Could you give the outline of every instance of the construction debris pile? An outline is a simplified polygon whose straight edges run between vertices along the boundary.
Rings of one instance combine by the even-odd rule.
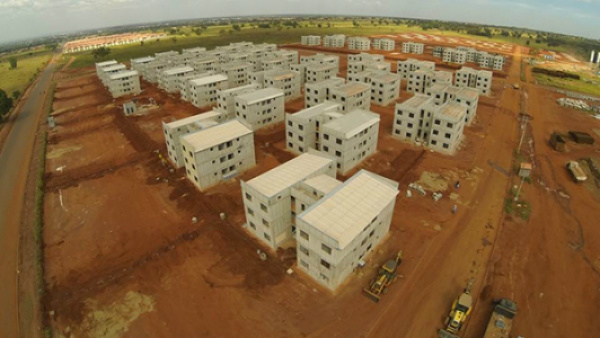
[[[578,109],[583,110],[591,110],[591,107],[585,102],[581,100],[568,98],[559,98],[558,100],[557,98],[557,103],[561,106],[565,107]]]

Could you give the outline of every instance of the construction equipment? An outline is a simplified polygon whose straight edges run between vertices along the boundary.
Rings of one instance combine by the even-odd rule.
[[[395,260],[393,259],[388,260],[385,264],[382,265],[376,278],[370,282],[369,287],[363,289],[366,295],[375,302],[379,302],[381,294],[385,294],[387,291],[387,287],[394,282],[397,278],[397,270],[398,266],[402,263],[403,255],[402,249],[398,254]]]
[[[587,176],[577,161],[571,161],[567,162],[566,167],[571,176],[574,181],[574,182],[579,183],[583,182],[587,180]]]
[[[512,327],[512,322],[517,312],[517,306],[512,300],[506,299],[501,299],[496,304],[483,338],[508,338]]]
[[[470,278],[464,291],[453,303],[449,314],[445,321],[446,329],[442,329],[438,332],[440,338],[458,338],[457,333],[467,319],[472,309],[472,296],[469,294],[474,283],[474,278]]]

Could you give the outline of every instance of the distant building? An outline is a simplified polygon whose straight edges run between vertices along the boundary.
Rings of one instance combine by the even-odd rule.
[[[169,93],[174,93],[179,91],[179,78],[186,76],[186,74],[193,74],[195,70],[191,67],[186,66],[182,67],[172,68],[162,71],[158,80],[159,87],[163,89]]]
[[[145,57],[132,59],[130,61],[132,71],[133,70],[135,70],[141,73],[142,70],[145,65],[155,60],[155,58],[150,56]]]
[[[217,105],[219,91],[227,89],[228,81],[227,76],[220,74],[194,79],[188,81],[189,95],[189,100],[194,106],[198,107],[213,106]]]
[[[320,45],[321,43],[321,37],[319,36],[309,35],[311,36],[302,36],[301,39],[301,44],[304,45]]]
[[[247,125],[251,126],[252,130],[256,130],[284,121],[284,93],[281,89],[271,88],[266,88],[235,97],[235,109],[237,118],[244,121]]]
[[[328,47],[343,48],[345,45],[346,40],[346,36],[341,34],[337,34],[339,35],[331,35],[325,36],[323,43],[323,47]]]
[[[331,64],[335,66],[337,70],[335,71],[339,73],[339,56],[336,55],[322,54],[319,53],[314,55],[308,56],[301,56],[300,59],[300,63],[303,64],[317,63],[320,64]]]
[[[416,54],[423,54],[424,50],[424,44],[420,43],[410,42],[404,42],[402,45],[402,51],[403,53]]]
[[[391,51],[395,50],[395,40],[391,39],[383,38],[374,38],[372,44],[372,48],[378,50]]]
[[[264,88],[270,87],[280,89],[284,91],[285,101],[295,99],[301,97],[301,76],[298,72],[291,70],[272,70],[264,72]]]
[[[228,88],[234,88],[242,86],[248,84],[248,76],[250,68],[250,64],[246,63],[229,63],[221,65],[221,70],[220,72],[228,77]]]
[[[116,98],[127,95],[135,95],[140,93],[141,91],[139,76],[139,73],[136,71],[121,71],[123,72],[116,73],[109,76],[107,84],[109,90],[114,98]]]
[[[226,115],[226,119],[232,119],[236,117],[235,100],[237,96],[250,93],[262,88],[257,84],[250,84],[243,86],[219,91],[217,97],[217,110]]]
[[[456,76],[454,85],[458,87],[465,87],[474,88],[479,90],[480,94],[487,95],[491,93],[492,80],[493,74],[491,71],[481,70],[476,70],[472,68],[463,66],[461,69],[456,72]]]
[[[370,50],[371,46],[371,41],[369,38],[363,37],[351,37],[349,38],[348,39],[348,49],[355,50],[362,50],[366,51]]]
[[[433,71],[435,68],[435,63],[430,61],[422,61],[410,58],[405,61],[397,61],[397,73],[404,79],[408,79],[409,75],[413,72],[417,70],[429,70]]]

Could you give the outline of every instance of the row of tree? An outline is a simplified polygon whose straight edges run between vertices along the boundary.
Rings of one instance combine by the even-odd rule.
[[[16,90],[13,92],[12,97],[8,97],[7,93],[4,90],[0,89],[0,121],[3,120],[13,106],[13,98],[16,100],[20,96],[20,92]]]

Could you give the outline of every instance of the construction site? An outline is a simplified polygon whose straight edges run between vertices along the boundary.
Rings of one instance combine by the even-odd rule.
[[[402,80],[399,97],[389,105],[370,104],[370,111],[379,116],[377,150],[337,180],[346,181],[363,169],[398,183],[398,191],[387,236],[334,292],[316,283],[298,267],[295,248],[270,249],[248,233],[241,182],[248,181],[297,157],[287,149],[285,121],[254,130],[255,167],[201,192],[186,177],[185,168],[176,169],[168,159],[162,124],[210,111],[212,107],[198,107],[142,78],[141,93],[114,99],[91,68],[57,71],[52,112],[54,127],[49,126],[45,167],[44,230],[45,314],[55,337],[327,337],[434,337],[453,334],[462,338],[491,337],[492,323],[505,320],[512,337],[587,337],[600,330],[595,314],[600,313],[600,229],[596,226],[600,196],[600,121],[586,113],[557,103],[562,94],[536,84],[529,66],[521,64],[529,51],[526,47],[414,33],[389,36],[399,44],[410,40],[427,44],[422,55],[372,49],[369,53],[382,55],[393,73],[397,72],[396,62],[410,58],[434,62],[437,68],[454,72],[461,67],[432,57],[433,46],[470,46],[505,56],[504,70],[494,71],[489,95],[479,95],[477,113],[453,155],[433,151],[421,144],[400,141],[392,135],[397,104],[413,97]],[[339,78],[348,76],[348,56],[359,52],[345,48],[296,44],[280,46],[303,57],[322,53],[339,56]],[[577,184],[565,166],[570,161],[579,161],[588,179]],[[305,108],[304,96],[285,101],[285,113],[295,113]],[[592,139],[591,143],[569,138],[569,130],[584,133]],[[127,117],[122,107],[133,100],[137,111]],[[550,143],[553,132],[564,136]]]

